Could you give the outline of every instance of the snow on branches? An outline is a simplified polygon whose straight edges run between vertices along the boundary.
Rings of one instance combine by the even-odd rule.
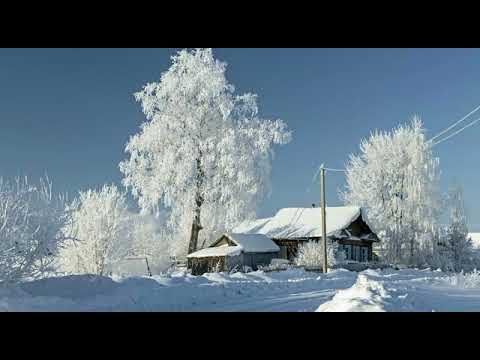
[[[375,132],[367,139],[362,140],[360,147],[360,155],[352,154],[347,164],[346,189],[342,196],[346,204],[362,206],[366,211],[367,219],[371,226],[381,235],[385,259],[389,261],[412,261],[423,234],[434,231],[441,210],[440,197],[438,191],[439,173],[439,159],[434,157],[430,144],[426,141],[424,128],[421,122],[416,116],[410,124],[400,126],[389,132]]]
[[[49,271],[59,248],[66,239],[65,235],[62,230],[63,226],[68,222],[68,214],[65,210],[64,197],[53,195],[51,182],[47,179],[40,179],[39,184],[30,184],[27,179],[17,178],[15,182],[8,182],[0,178],[0,281],[15,282],[27,278],[37,277]]]
[[[111,265],[121,261],[128,257],[146,257],[157,273],[166,270],[170,264],[168,243],[165,239],[165,236],[156,219],[149,215],[133,213],[128,210],[125,192],[121,191],[114,185],[105,185],[99,190],[91,190],[80,192],[78,197],[69,206],[72,220],[64,230],[73,240],[68,242],[66,246],[61,250],[57,265],[59,271],[76,274],[95,274],[104,275]]]
[[[126,239],[128,214],[125,194],[113,185],[104,185],[100,191],[89,190],[84,192],[80,192],[79,197],[75,199],[69,207],[71,212],[72,220],[64,230],[70,237],[76,239],[60,251],[59,269],[71,273],[87,273],[103,275],[107,263],[120,260],[126,255],[129,249],[129,244]]]
[[[299,245],[297,254],[295,258],[295,264],[300,266],[311,267],[321,267],[323,264],[323,241],[309,241]],[[338,243],[327,238],[327,262],[329,267],[340,263],[345,260],[345,256],[344,252],[339,249]]]
[[[168,210],[167,227],[172,233],[171,239],[176,253],[191,252],[197,248],[198,233],[202,228],[203,242],[208,241],[211,235],[231,228],[242,220],[254,217],[257,203],[269,192],[269,181],[274,144],[287,144],[292,136],[282,120],[264,120],[258,116],[257,96],[253,94],[236,95],[234,87],[225,77],[226,64],[215,59],[210,49],[198,49],[192,51],[182,50],[172,57],[172,65],[161,77],[160,81],[148,84],[134,96],[140,103],[147,120],[142,125],[139,133],[130,138],[125,150],[129,155],[128,159],[120,163],[120,169],[124,175],[123,183],[131,190],[143,210],[157,212],[160,208]]]

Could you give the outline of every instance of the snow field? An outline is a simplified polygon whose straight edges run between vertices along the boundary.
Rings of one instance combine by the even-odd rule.
[[[460,274],[450,274],[439,271],[411,269],[395,270],[391,269],[377,270],[370,269],[357,273],[342,269],[334,270],[326,274],[308,272],[301,269],[290,269],[285,271],[238,273],[210,273],[195,277],[183,272],[151,277],[106,277],[90,275],[57,276],[9,286],[0,284],[0,311],[213,311],[334,312],[357,311],[361,312],[448,311],[480,311],[480,273]]]
[[[248,273],[212,273],[201,276],[193,276],[183,273],[176,273],[168,276],[112,278],[89,275],[55,277],[29,282],[13,287],[0,286],[0,311],[7,311],[314,311],[321,302],[329,300],[338,289],[350,287],[354,282],[356,277],[355,273],[344,270],[336,270],[325,275],[296,269],[266,273],[259,271]]]

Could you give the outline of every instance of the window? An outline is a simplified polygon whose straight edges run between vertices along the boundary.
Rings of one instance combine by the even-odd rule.
[[[352,251],[351,247],[353,246],[349,245],[343,245],[343,249],[345,254],[345,259],[348,260],[352,260]]]

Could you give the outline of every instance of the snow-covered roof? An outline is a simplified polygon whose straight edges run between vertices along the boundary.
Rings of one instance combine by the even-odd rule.
[[[472,246],[477,249],[480,249],[480,233],[470,233],[467,235],[471,238],[472,242]]]
[[[239,255],[242,251],[246,253],[265,252],[277,252],[281,249],[268,237],[261,234],[240,234],[233,233],[229,234],[225,234],[221,237],[226,236],[235,244],[234,246],[225,244],[218,246],[212,245],[212,246],[198,251],[188,255],[189,258],[198,257],[234,256]]]
[[[312,237],[322,237],[321,220],[321,208],[285,208],[278,211],[274,217],[266,219],[260,219],[253,222],[249,222],[243,223],[234,229],[235,232],[256,233],[263,234],[271,238],[277,238],[290,239]],[[361,208],[353,206],[344,206],[340,207],[326,207],[326,216],[327,220],[326,229],[327,236],[335,235],[347,227],[361,215]]]
[[[223,246],[211,247],[205,248],[187,255],[187,258],[193,258],[210,257],[233,256],[239,255],[243,250],[240,246],[236,246],[222,245]]]
[[[242,248],[245,253],[258,252],[276,252],[280,250],[278,246],[268,237],[262,234],[243,234],[234,233],[230,234],[225,234],[228,238]]]
[[[270,218],[263,218],[249,221],[245,221],[240,224],[232,230],[236,233],[245,234],[249,233],[251,234],[258,233],[258,232],[266,223],[272,219],[274,218],[272,217]]]

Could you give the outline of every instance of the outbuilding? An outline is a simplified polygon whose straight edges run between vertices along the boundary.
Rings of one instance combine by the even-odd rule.
[[[193,275],[200,275],[207,272],[230,271],[235,268],[240,269],[248,267],[256,271],[260,265],[269,265],[272,259],[278,257],[280,249],[270,238],[262,234],[244,234],[233,233],[229,234],[224,234],[209,247],[192,253],[187,256],[187,263]]]

